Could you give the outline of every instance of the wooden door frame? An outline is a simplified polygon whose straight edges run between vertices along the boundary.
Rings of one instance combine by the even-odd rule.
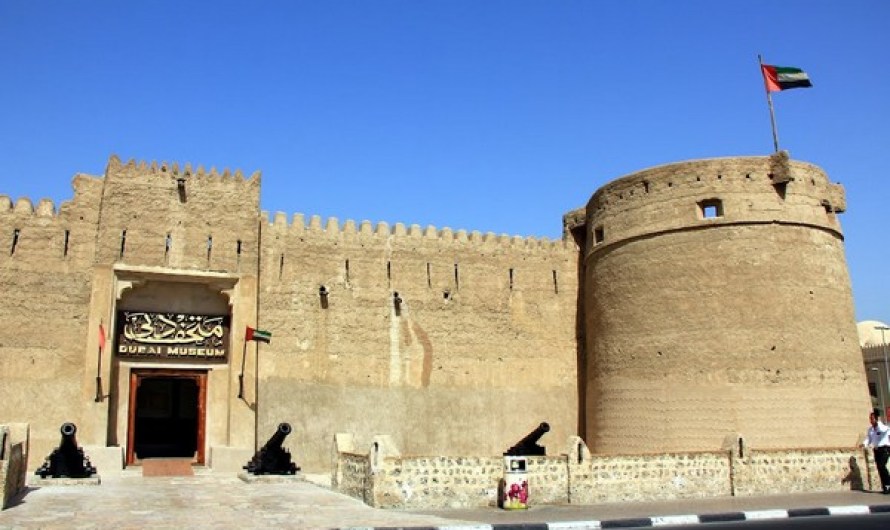
[[[127,436],[127,448],[126,461],[128,466],[138,463],[135,451],[135,426],[137,402],[137,391],[143,379],[150,378],[163,377],[194,380],[198,387],[197,408],[197,438],[196,442],[197,448],[194,464],[205,464],[206,397],[206,390],[208,370],[204,369],[185,369],[181,370],[168,368],[161,369],[139,368],[130,371],[128,423]]]

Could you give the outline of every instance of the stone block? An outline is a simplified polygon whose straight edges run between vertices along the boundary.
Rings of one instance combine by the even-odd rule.
[[[238,473],[243,471],[243,467],[250,461],[255,452],[253,449],[228,446],[212,446],[210,450],[210,467],[215,472],[227,472]]]

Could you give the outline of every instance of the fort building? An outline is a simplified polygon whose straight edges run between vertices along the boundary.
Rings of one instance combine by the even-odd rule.
[[[406,455],[498,455],[540,422],[549,422],[554,452],[569,436],[579,435],[595,454],[652,453],[719,449],[727,436],[741,436],[758,448],[851,447],[858,439],[870,401],[858,341],[838,213],[845,210],[844,193],[820,168],[780,154],[769,157],[735,157],[668,164],[619,178],[598,189],[585,207],[563,215],[564,237],[557,241],[412,225],[359,222],[260,211],[261,177],[175,164],[109,160],[104,176],[75,175],[72,200],[59,204],[0,196],[0,421],[31,423],[29,469],[36,468],[59,441],[59,425],[74,421],[81,445],[117,449],[128,466],[156,457],[185,457],[214,469],[239,469],[280,422],[294,426],[286,444],[305,471],[330,471],[332,439],[342,431],[366,441],[387,433]],[[271,332],[270,343],[246,339],[247,327]]]

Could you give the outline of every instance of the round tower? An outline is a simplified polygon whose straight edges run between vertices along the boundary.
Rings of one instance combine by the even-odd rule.
[[[836,215],[845,209],[843,187],[829,182],[825,172],[813,165],[788,159],[786,152],[769,157],[741,157],[690,161],[651,168],[621,178],[600,188],[586,206],[583,302],[586,343],[586,440],[595,453],[662,452],[720,449],[728,436],[741,435],[747,445],[758,449],[854,446],[871,410],[856,327],[841,230]]]

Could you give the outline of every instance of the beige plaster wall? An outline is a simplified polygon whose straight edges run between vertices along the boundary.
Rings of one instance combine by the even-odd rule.
[[[482,451],[504,451],[543,421],[548,421],[559,437],[577,432],[575,308],[577,303],[577,250],[564,242],[537,241],[432,229],[344,224],[314,218],[307,226],[299,216],[289,225],[281,214],[270,225],[264,225],[260,304],[260,326],[273,332],[272,344],[260,347],[260,433],[271,433],[278,422],[289,421],[295,428],[288,442],[298,462],[308,470],[328,467],[330,442],[335,432],[348,431],[365,440],[380,432],[391,433],[397,444],[411,452],[448,455]],[[325,303],[318,293],[322,284],[329,292]],[[398,314],[393,299],[396,291],[402,300]]]
[[[35,468],[60,441],[59,429],[63,422],[81,420],[86,399],[82,376],[86,355],[93,258],[102,181],[92,177],[78,175],[73,178],[74,199],[57,207],[49,200],[41,200],[36,207],[27,199],[20,199],[13,203],[7,196],[0,196],[0,289],[2,296],[0,311],[0,417],[4,422],[31,423],[30,465]],[[92,335],[99,335],[97,326]]]

